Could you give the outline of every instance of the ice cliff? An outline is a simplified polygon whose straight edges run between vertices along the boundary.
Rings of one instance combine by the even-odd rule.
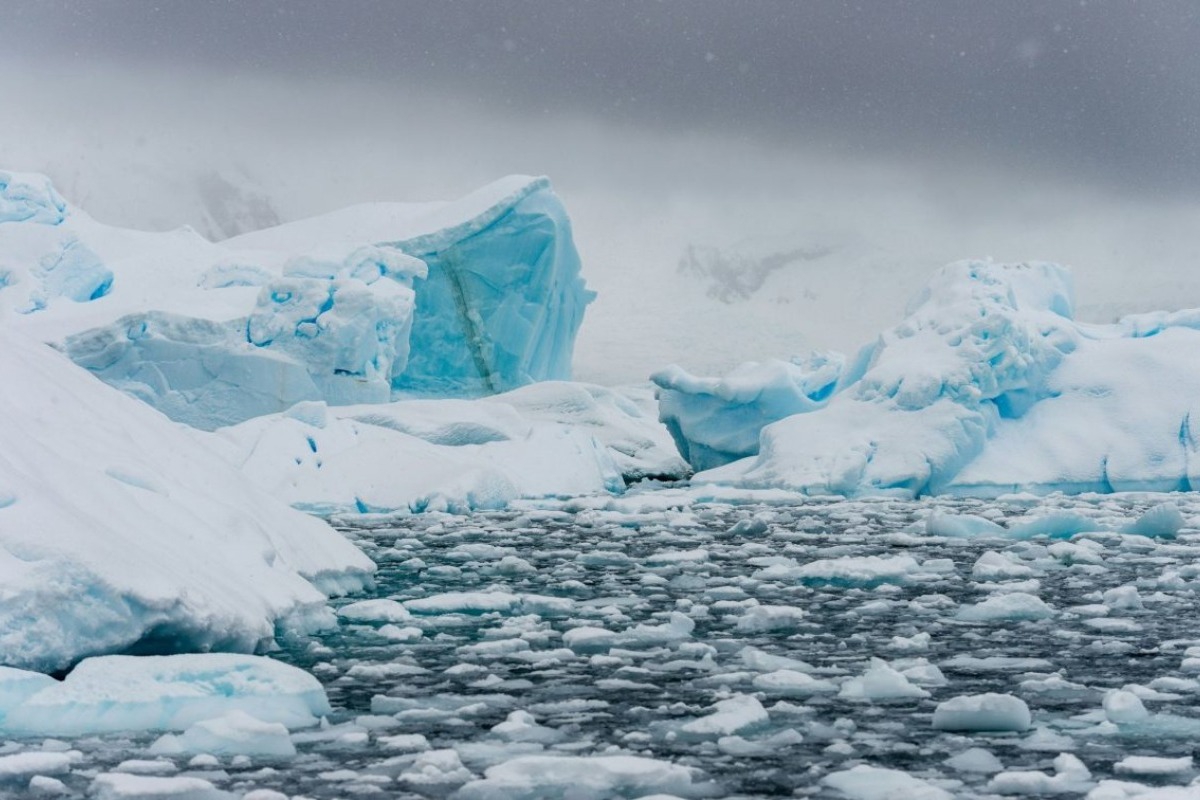
[[[1074,322],[1071,279],[1066,269],[1047,263],[1010,264],[970,261],[952,264],[939,271],[910,305],[905,319],[863,350],[853,367],[839,374],[794,364],[745,367],[723,380],[694,378],[676,367],[659,373],[660,413],[698,469],[695,481],[846,495],[998,494],[1015,491],[1064,491],[1179,490],[1200,484],[1192,412],[1200,385],[1200,313],[1194,311],[1137,315],[1108,326]]]
[[[453,203],[382,203],[360,206],[212,244],[188,229],[156,234],[109,228],[66,204],[44,177],[0,172],[0,307],[35,336],[53,344],[108,383],[142,399],[177,420],[206,430],[285,410],[300,401],[323,401],[333,405],[385,402],[400,396],[458,396],[496,393],[539,380],[568,378],[575,333],[592,295],[584,285],[567,215],[546,179],[514,175]]]

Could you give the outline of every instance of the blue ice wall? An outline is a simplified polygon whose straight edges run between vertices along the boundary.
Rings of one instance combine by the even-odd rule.
[[[510,390],[534,381],[569,379],[575,337],[593,293],[585,287],[567,213],[545,178],[530,182],[507,208],[492,209],[489,220],[394,244],[406,253],[421,259],[429,266],[428,278],[415,280],[416,302],[407,368],[392,384],[400,392],[440,396],[488,394]]]

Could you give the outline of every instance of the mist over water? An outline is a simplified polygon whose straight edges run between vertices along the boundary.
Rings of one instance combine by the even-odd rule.
[[[571,4],[556,10],[521,3],[380,5],[256,4],[236,11],[203,13],[170,2],[153,13],[138,4],[11,6],[0,66],[0,166],[49,173],[65,196],[105,223],[162,230],[188,223],[213,239],[366,201],[451,199],[509,173],[549,174],[572,216],[588,283],[600,293],[581,330],[575,376],[604,383],[637,381],[672,360],[698,372],[722,370],[744,359],[801,354],[814,347],[852,350],[898,319],[909,296],[944,262],[967,257],[1054,260],[1074,268],[1081,317],[1103,321],[1132,311],[1200,305],[1200,165],[1194,144],[1200,65],[1183,41],[1197,23],[1185,4],[1125,7],[1054,3],[1005,15],[938,3],[906,3],[871,13],[851,4],[758,6],[735,13],[719,4]],[[801,252],[822,254],[764,268],[774,255]]]

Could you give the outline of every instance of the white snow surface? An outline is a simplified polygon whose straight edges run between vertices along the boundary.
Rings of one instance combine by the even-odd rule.
[[[51,349],[11,330],[0,329],[0,381],[6,388],[0,400],[0,542],[0,661],[10,666],[48,671],[63,668],[89,655],[128,651],[228,650],[251,652],[272,641],[278,623],[309,627],[333,621],[325,605],[326,593],[358,590],[369,580],[374,564],[325,523],[294,511],[246,482],[243,476],[186,430],[149,407],[100,382]]]

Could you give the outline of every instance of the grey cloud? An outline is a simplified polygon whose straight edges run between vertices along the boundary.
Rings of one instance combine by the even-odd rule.
[[[1035,166],[1044,162],[1081,175],[1145,189],[1194,191],[1200,187],[1200,7],[1189,0],[1005,3],[902,0],[823,2],[696,0],[689,2],[525,2],[518,0],[197,2],[193,0],[18,2],[0,10],[0,49],[29,63],[60,63],[79,70],[97,58],[158,69],[253,73],[307,79],[338,77],[363,82],[385,103],[392,90],[446,91],[470,101],[527,115],[586,113],[648,128],[709,131],[769,142],[819,144],[839,152],[872,151],[927,158],[952,148]]]

